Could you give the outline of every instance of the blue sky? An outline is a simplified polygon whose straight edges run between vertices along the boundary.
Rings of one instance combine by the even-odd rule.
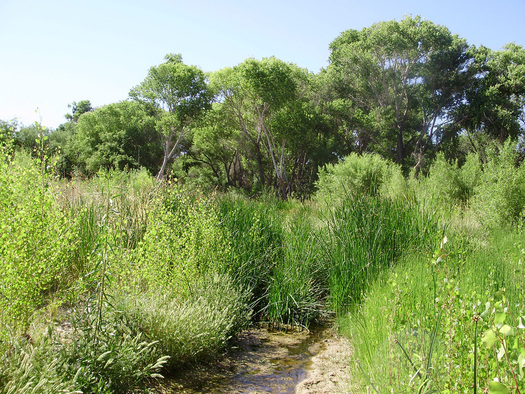
[[[16,119],[27,125],[41,119],[45,126],[53,128],[64,122],[69,103],[86,99],[99,106],[126,99],[130,89],[142,81],[150,67],[161,63],[166,53],[181,53],[185,63],[199,66],[203,71],[214,71],[235,65],[250,57],[259,58],[273,56],[316,72],[328,65],[329,45],[342,31],[367,27],[377,22],[418,15],[437,24],[447,26],[451,32],[465,38],[470,44],[498,49],[510,41],[525,46],[525,0],[478,1],[422,0],[341,0],[305,1],[269,0],[255,2],[247,0],[188,0],[184,1],[140,0],[0,0],[0,120]]]

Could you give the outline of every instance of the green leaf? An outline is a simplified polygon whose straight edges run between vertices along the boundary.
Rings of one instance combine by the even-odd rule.
[[[485,309],[480,315],[480,317],[484,319],[488,317],[490,315],[491,307],[491,303],[487,301]]]
[[[503,334],[505,337],[509,337],[515,335],[515,333],[514,329],[510,326],[506,324],[499,329],[499,332]]]
[[[518,357],[518,362],[519,374],[522,379],[524,375],[524,373],[523,369],[525,368],[525,356],[524,354],[520,354]]]
[[[497,326],[499,324],[503,324],[506,318],[506,313],[504,312],[496,312],[495,315],[494,322]]]
[[[497,355],[498,361],[501,361],[502,359],[505,355],[505,349],[504,345],[502,345],[499,350]]]
[[[498,342],[498,338],[494,330],[493,329],[489,329],[483,334],[482,341],[489,349],[493,347],[496,342]]]
[[[509,393],[509,391],[507,387],[503,384],[499,382],[494,381],[490,381],[489,384],[489,394],[505,394]]]

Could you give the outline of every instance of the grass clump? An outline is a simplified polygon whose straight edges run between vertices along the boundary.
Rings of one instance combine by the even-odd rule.
[[[216,274],[210,277],[204,277],[195,284],[192,295],[185,298],[179,298],[167,289],[161,292],[144,294],[119,294],[115,299],[115,305],[126,319],[127,323],[134,331],[142,333],[149,340],[158,342],[157,346],[161,354],[169,356],[166,367],[171,370],[183,367],[195,362],[212,359],[223,350],[230,338],[248,324],[251,312],[247,305],[247,293],[236,288],[229,276]]]

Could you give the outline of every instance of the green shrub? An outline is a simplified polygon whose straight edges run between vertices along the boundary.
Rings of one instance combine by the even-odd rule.
[[[217,357],[232,335],[242,330],[249,323],[250,315],[250,310],[247,305],[248,293],[238,288],[227,275],[215,275],[202,277],[195,283],[191,296],[186,298],[181,298],[171,292],[169,288],[160,289],[145,294],[125,293],[115,296],[115,305],[123,314],[135,331],[144,333],[145,337],[151,341],[158,341],[158,347],[161,353],[170,356],[167,366],[171,369],[179,368],[189,363]]]
[[[129,260],[129,265],[123,268],[122,275],[128,279],[135,279],[135,283],[147,288],[168,287],[182,294],[191,294],[193,283],[204,275],[214,272],[225,272],[231,255],[230,241],[223,231],[214,208],[213,196],[209,198],[201,195],[191,195],[179,190],[175,187],[169,187],[151,205],[151,209],[148,215],[148,225],[142,240],[131,254]]]
[[[347,195],[382,195],[390,197],[399,197],[406,193],[406,183],[402,174],[400,167],[384,159],[380,155],[372,154],[359,155],[352,153],[337,164],[328,164],[319,170],[319,178],[316,184],[317,188],[316,199],[320,201],[339,201]]]
[[[64,273],[70,252],[75,244],[74,235],[65,212],[59,209],[53,191],[50,186],[52,179],[46,173],[42,164],[22,153],[17,153],[13,161],[9,159],[4,151],[0,149],[0,244],[0,264],[2,268],[0,275],[0,320],[13,323],[24,324],[29,315],[44,302],[46,295],[56,290],[61,277]]]
[[[525,166],[516,167],[517,155],[513,142],[509,140],[504,146],[498,148],[488,152],[487,157],[487,162],[484,164],[480,182],[475,191],[475,196],[472,201],[472,208],[479,216],[483,224],[487,227],[491,227],[518,223],[522,218],[525,206]]]
[[[420,176],[419,181],[412,181],[411,185],[414,191],[419,204],[429,210],[440,211],[449,214],[466,205],[477,184],[476,179],[480,178],[476,172],[480,169],[479,165],[476,167],[477,156],[470,155],[465,165],[460,169],[456,163],[451,163],[447,161],[442,153],[440,153],[430,167],[429,172],[427,176]]]

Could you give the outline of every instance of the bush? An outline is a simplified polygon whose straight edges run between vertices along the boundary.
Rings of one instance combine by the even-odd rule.
[[[402,174],[400,167],[384,159],[380,156],[376,154],[371,154],[359,155],[352,153],[337,164],[328,164],[319,170],[319,178],[316,184],[317,188],[316,199],[322,201],[337,201],[347,195],[383,195],[389,197],[399,197],[406,193],[406,183]]]
[[[65,212],[59,208],[50,184],[52,179],[45,171],[44,165],[23,153],[17,153],[14,160],[10,160],[5,152],[0,149],[0,221],[0,264],[2,268],[0,275],[0,320],[17,324],[24,324],[30,314],[44,302],[46,295],[55,290],[66,267],[68,256],[75,244],[74,235]]]
[[[509,140],[506,144],[498,149],[494,149],[487,154],[487,161],[483,167],[480,184],[475,188],[475,196],[472,200],[472,207],[479,216],[482,223],[487,227],[491,227],[518,223],[522,218],[525,206],[525,166],[517,166],[517,154],[513,142]]]
[[[78,319],[74,325],[76,329],[71,335],[72,343],[62,348],[57,356],[61,362],[59,371],[75,383],[75,387],[85,393],[103,393],[126,392],[141,386],[147,379],[162,377],[159,373],[167,361],[167,357],[162,356],[158,349],[157,341],[147,339],[142,333],[133,331],[122,313],[109,305],[104,309],[100,323],[96,322],[98,309],[88,304],[85,312]]]
[[[224,347],[231,336],[240,331],[250,322],[250,310],[247,305],[248,295],[245,291],[238,289],[227,275],[216,275],[201,278],[195,283],[190,297],[181,298],[174,294],[167,288],[145,294],[128,293],[118,295],[115,299],[115,305],[123,314],[130,325],[137,332],[142,332],[149,341],[158,341],[158,347],[161,353],[169,356],[168,368],[175,369],[196,361],[215,358]]]
[[[191,195],[175,187],[169,187],[161,194],[157,200],[152,202],[148,218],[148,226],[144,234],[142,241],[138,243],[137,248],[130,253],[128,267],[124,266],[121,274],[126,277],[129,284],[131,279],[146,289],[151,288],[166,287],[185,296],[193,292],[192,285],[203,276],[212,272],[225,272],[231,255],[230,240],[223,232],[217,215],[214,208],[213,197],[207,197],[200,195]]]

